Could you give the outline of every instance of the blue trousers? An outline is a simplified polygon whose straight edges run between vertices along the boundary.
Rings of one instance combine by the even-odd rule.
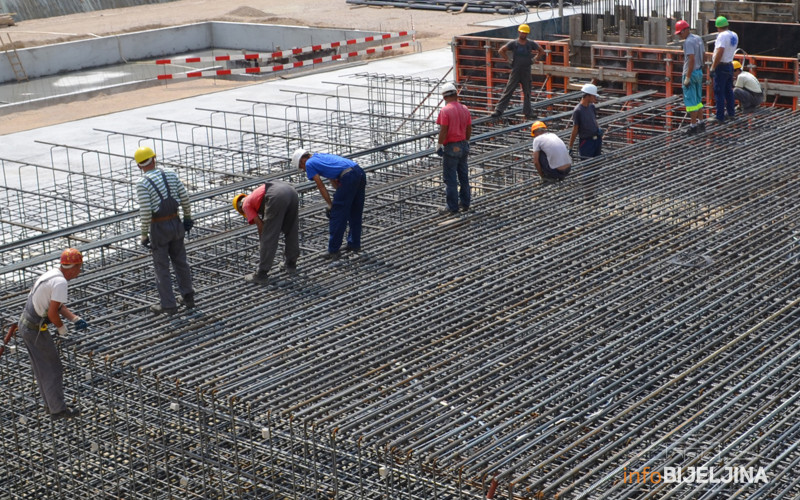
[[[725,111],[732,119],[735,115],[735,106],[733,88],[733,68],[732,63],[721,63],[715,68],[714,81],[714,95],[716,106],[716,117],[718,121],[723,121],[725,117]]]
[[[361,249],[362,219],[365,199],[366,175],[362,169],[357,165],[338,179],[339,185],[334,194],[329,223],[329,234],[328,253],[334,253],[340,250],[344,234],[349,223],[349,232],[347,238],[347,244],[350,248]]]
[[[469,144],[467,140],[445,144],[444,148],[443,163],[443,178],[446,188],[446,196],[447,208],[452,212],[458,211],[459,207],[459,203],[465,208],[469,208],[471,200],[471,189],[469,184],[468,167]]]
[[[598,156],[601,154],[602,146],[602,137],[598,136],[596,139],[588,138],[579,140],[579,151],[580,157],[584,159]]]

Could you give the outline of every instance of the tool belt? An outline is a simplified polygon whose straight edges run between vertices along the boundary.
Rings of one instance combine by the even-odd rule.
[[[29,317],[23,312],[19,319],[19,324],[24,326],[29,329],[35,331],[39,331],[41,327],[44,323],[44,318],[40,318],[34,319]]]
[[[178,217],[177,213],[174,213],[174,214],[166,216],[160,217],[156,217],[151,219],[151,223],[154,223],[161,222],[173,219]]]

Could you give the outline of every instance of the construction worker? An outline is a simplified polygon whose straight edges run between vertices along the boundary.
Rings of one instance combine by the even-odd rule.
[[[64,396],[63,381],[63,367],[53,340],[46,327],[47,322],[56,328],[58,337],[65,337],[68,332],[67,326],[62,322],[62,318],[71,322],[76,330],[85,330],[88,326],[87,322],[76,315],[65,305],[68,299],[68,282],[78,276],[81,270],[83,259],[81,252],[74,248],[68,248],[62,252],[60,259],[60,267],[49,271],[40,276],[34,284],[27,298],[25,306],[18,323],[18,330],[28,351],[34,375],[44,402],[46,411],[53,418],[72,418],[80,414],[80,409],[67,407]]]
[[[152,250],[152,254],[160,303],[149,306],[154,314],[176,314],[177,305],[170,278],[170,260],[174,269],[178,287],[187,308],[195,308],[191,273],[187,261],[184,239],[185,235],[192,229],[193,223],[187,190],[174,171],[156,168],[156,155],[150,147],[141,147],[134,153],[134,158],[143,174],[137,185],[137,192],[140,208],[141,230],[141,244]],[[183,222],[178,216],[179,204],[183,213]]]
[[[248,220],[248,224],[256,224],[260,239],[260,251],[259,262],[256,273],[245,276],[246,281],[259,284],[268,284],[268,273],[272,266],[277,249],[280,234],[283,233],[285,238],[285,269],[290,274],[296,272],[296,265],[299,254],[299,220],[298,216],[299,206],[298,194],[290,184],[279,180],[273,180],[266,183],[258,188],[249,195],[241,194],[236,195],[233,200],[233,207]]]
[[[690,126],[688,130],[689,136],[705,130],[705,123],[701,118],[703,105],[701,101],[702,97],[702,88],[704,56],[704,49],[702,39],[698,36],[691,33],[689,23],[684,20],[679,20],[675,25],[675,31],[684,43],[684,57],[682,81],[683,98],[686,110],[690,117]]]
[[[713,78],[714,86],[714,96],[716,103],[716,121],[721,124],[725,122],[726,110],[729,119],[733,119],[735,115],[735,107],[733,89],[733,59],[738,46],[738,35],[729,29],[729,21],[723,16],[718,16],[715,21],[715,25],[718,31],[708,78]]]
[[[581,90],[583,94],[580,101],[574,109],[572,116],[573,126],[569,142],[569,150],[572,151],[576,137],[579,139],[579,155],[583,159],[599,156],[602,151],[602,140],[603,132],[598,126],[596,109],[595,105],[598,101],[598,89],[594,84],[588,83],[583,85]]]
[[[531,67],[533,63],[543,60],[545,52],[535,41],[526,39],[530,33],[530,28],[527,24],[523,24],[518,27],[518,38],[507,43],[498,50],[499,54],[511,64],[511,72],[505,89],[492,115],[498,117],[503,114],[511,99],[518,85],[522,85],[523,97],[523,112],[526,118],[532,118],[532,114],[530,98],[531,90]]]
[[[443,86],[441,91],[445,104],[438,114],[437,121],[439,127],[437,154],[443,158],[443,178],[446,188],[446,207],[439,211],[444,214],[455,214],[460,210],[465,212],[469,210],[471,199],[471,191],[469,183],[468,168],[469,141],[472,131],[471,116],[467,107],[458,101],[458,93],[454,84],[448,82]]]
[[[746,113],[751,113],[763,103],[764,96],[758,79],[750,73],[742,70],[742,64],[738,61],[733,61],[732,65],[734,72],[735,82],[733,91],[735,100],[739,101],[742,111]]]
[[[342,241],[346,229],[349,223],[349,229],[345,252],[357,252],[361,250],[362,219],[365,197],[366,175],[359,165],[351,160],[333,154],[311,153],[304,149],[297,149],[292,156],[291,165],[304,171],[308,179],[314,181],[320,193],[327,204],[326,213],[329,219],[329,239],[327,253],[323,256],[327,260],[335,260],[339,258]],[[335,191],[332,199],[322,179],[323,177],[329,180]]]
[[[531,127],[531,136],[534,137],[532,147],[534,164],[539,175],[543,181],[552,180],[562,180],[571,172],[571,158],[568,149],[562,140],[555,134],[548,131],[545,123],[536,120]]]

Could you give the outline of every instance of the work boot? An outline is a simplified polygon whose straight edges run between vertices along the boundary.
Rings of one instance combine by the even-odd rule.
[[[177,313],[177,307],[163,307],[159,304],[155,304],[150,306],[150,310],[155,314],[162,314],[173,315]]]
[[[454,215],[458,213],[459,212],[451,210],[447,207],[444,207],[440,209],[439,208],[438,212],[440,215],[444,215],[446,216],[450,215]]]
[[[334,261],[339,259],[341,254],[339,250],[335,252],[327,252],[323,255],[323,259],[329,261]]]
[[[287,273],[288,274],[292,275],[296,273],[297,271],[297,267],[296,262],[286,262],[284,268]]]
[[[66,409],[60,412],[55,414],[51,414],[51,418],[54,420],[65,419],[70,419],[80,415],[80,409],[67,407]]]
[[[344,252],[348,253],[353,252],[351,253],[356,253],[360,252],[361,249],[360,248],[352,247],[349,245],[348,245],[344,248]]]
[[[245,281],[251,283],[262,285],[266,285],[268,282],[268,275],[260,273],[255,273],[253,274],[249,274],[244,277]]]
[[[194,295],[193,291],[184,295],[178,298],[178,303],[185,305],[187,309],[191,309],[195,308]]]
[[[687,135],[692,136],[697,134],[698,130],[699,129],[695,126],[689,126],[687,131]]]
[[[470,207],[468,206],[460,205],[459,208],[460,211],[465,213],[470,211]]]

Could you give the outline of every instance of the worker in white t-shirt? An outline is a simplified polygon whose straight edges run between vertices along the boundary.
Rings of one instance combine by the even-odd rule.
[[[562,180],[571,172],[571,159],[566,144],[555,134],[548,131],[545,124],[541,121],[535,121],[531,127],[531,136],[533,136],[533,160],[538,173],[543,180]]]
[[[754,75],[742,69],[742,64],[738,61],[734,61],[733,64],[735,83],[733,91],[735,100],[738,101],[743,112],[748,113],[752,113],[757,107],[761,105],[764,99],[762,89],[758,80]]]

